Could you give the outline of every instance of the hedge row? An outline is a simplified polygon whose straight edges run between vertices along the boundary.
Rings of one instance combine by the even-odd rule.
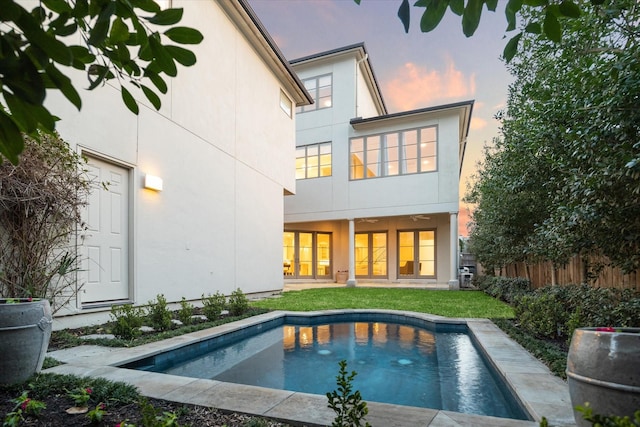
[[[517,320],[522,328],[539,337],[554,339],[570,339],[575,328],[582,327],[608,326],[619,327],[640,327],[640,293],[629,289],[598,288],[587,285],[548,286],[533,290],[527,279],[484,276],[478,278],[475,283],[484,292],[513,306]]]

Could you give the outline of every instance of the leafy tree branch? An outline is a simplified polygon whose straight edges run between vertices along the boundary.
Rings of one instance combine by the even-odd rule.
[[[535,19],[528,19],[517,34],[511,37],[505,46],[503,54],[508,63],[515,56],[524,34],[533,34],[557,43],[561,41],[566,21],[579,18],[584,11],[586,7],[599,7],[606,13],[611,10],[608,6],[609,0],[508,0],[505,7],[506,32],[513,32],[518,26],[518,18],[522,18],[530,11],[538,12]],[[478,28],[484,7],[488,12],[496,12],[499,0],[417,0],[412,6],[421,10],[420,31],[429,32],[435,29],[439,25],[447,10],[460,17],[463,33],[470,38]],[[404,27],[405,32],[409,32],[411,17],[411,6],[409,0],[401,0],[397,15]],[[359,5],[362,0],[353,0]]]
[[[168,92],[165,78],[177,76],[177,64],[190,67],[197,62],[193,52],[178,45],[198,44],[204,39],[200,32],[191,28],[177,25],[183,17],[183,10],[178,8],[162,10],[154,0],[41,0],[29,11],[15,0],[4,0],[0,9],[0,92],[3,102],[0,106],[0,162],[3,157],[16,164],[24,146],[23,133],[33,135],[39,129],[53,133],[57,118],[43,105],[48,90],[57,90],[80,111],[82,104],[81,97],[67,74],[69,67],[85,72],[89,83],[88,89],[92,90],[114,78],[120,84],[123,102],[136,115],[139,111],[138,104],[127,86],[139,89],[157,110],[162,105],[158,94]],[[79,40],[81,44],[73,44],[72,40]]]

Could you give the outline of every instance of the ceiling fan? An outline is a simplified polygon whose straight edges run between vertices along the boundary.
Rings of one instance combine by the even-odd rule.
[[[362,218],[358,220],[358,223],[362,223],[364,222],[371,223],[375,223],[379,221],[378,219],[372,218]]]
[[[432,219],[428,216],[424,215],[419,214],[421,215],[411,215],[410,218],[411,219],[415,222],[419,220],[428,220]]]

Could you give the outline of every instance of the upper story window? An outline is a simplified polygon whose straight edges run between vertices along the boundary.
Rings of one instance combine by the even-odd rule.
[[[280,93],[280,108],[284,111],[287,116],[292,117],[292,102],[290,98],[281,90]]]
[[[299,113],[332,107],[332,75],[330,74],[320,76],[314,77],[307,79],[303,79],[302,81],[306,89],[314,100],[314,104],[297,107],[297,112]]]
[[[296,179],[304,179],[331,176],[332,172],[332,165],[331,142],[323,143],[297,147],[296,154]]]
[[[435,171],[437,167],[437,126],[428,127],[354,138],[350,139],[350,180],[356,180],[377,177],[401,175]]]

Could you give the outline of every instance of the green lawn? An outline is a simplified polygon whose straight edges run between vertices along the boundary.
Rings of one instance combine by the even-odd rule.
[[[491,297],[480,291],[459,291],[411,289],[377,288],[344,288],[324,288],[284,292],[282,297],[262,300],[250,303],[251,305],[272,310],[303,311],[352,308],[362,309],[369,308],[403,310],[426,313],[450,317],[483,318],[514,318],[513,309],[508,305]]]

